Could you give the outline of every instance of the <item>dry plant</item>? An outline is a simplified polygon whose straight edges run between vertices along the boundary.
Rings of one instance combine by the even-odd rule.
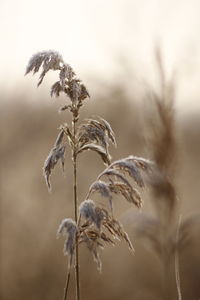
[[[170,264],[177,249],[176,245],[177,243],[176,232],[177,224],[176,220],[177,212],[177,194],[174,179],[177,166],[177,155],[176,151],[177,147],[176,140],[176,134],[174,110],[175,88],[174,79],[168,82],[165,77],[165,73],[161,53],[158,47],[156,51],[156,60],[160,77],[160,82],[161,90],[159,94],[152,92],[150,96],[155,109],[154,121],[151,124],[150,142],[152,155],[158,170],[150,179],[150,183],[152,190],[152,197],[157,220],[156,225],[157,234],[154,238],[154,243],[156,243],[156,249],[157,253],[160,257],[162,264],[162,278],[163,300],[171,300],[169,283],[170,277]],[[176,282],[179,300],[181,300],[180,283],[178,280]],[[176,263],[176,274],[179,274],[179,267]]]
[[[154,162],[154,172],[147,179],[151,188],[153,205],[155,216],[147,214],[141,214],[135,218],[136,222],[133,228],[138,237],[142,237],[149,241],[155,254],[159,257],[162,267],[162,290],[164,300],[168,300],[172,299],[171,290],[171,264],[175,265],[173,274],[176,285],[177,293],[177,299],[182,300],[182,295],[179,256],[184,249],[191,231],[192,224],[197,216],[185,220],[180,216],[175,180],[178,164],[178,150],[176,125],[174,105],[175,101],[175,79],[167,81],[159,47],[156,51],[156,60],[160,82],[161,89],[159,93],[152,91],[148,92],[147,99],[151,104],[151,113],[148,112],[148,125],[145,127],[148,128],[147,141],[148,146],[147,149],[151,148],[151,158]]]
[[[63,299],[66,300],[69,284],[71,271],[74,265],[75,272],[76,299],[81,300],[80,283],[79,246],[84,243],[91,253],[97,265],[98,270],[101,270],[102,265],[99,250],[106,245],[115,245],[117,240],[124,241],[132,252],[133,247],[129,238],[122,225],[114,216],[113,205],[113,196],[116,194],[121,195],[125,200],[139,208],[143,205],[138,188],[144,188],[146,175],[149,179],[154,171],[154,164],[149,160],[135,156],[131,156],[112,162],[109,152],[109,144],[116,146],[115,135],[109,123],[102,118],[98,117],[95,119],[87,119],[78,124],[81,107],[85,104],[85,100],[89,98],[89,94],[86,87],[76,75],[75,72],[69,64],[65,63],[62,57],[59,53],[52,51],[44,51],[33,55],[29,62],[26,70],[26,74],[31,72],[35,73],[42,69],[39,79],[38,86],[41,84],[47,72],[51,70],[59,72],[58,81],[53,84],[51,88],[51,96],[58,96],[63,92],[66,96],[66,104],[59,111],[67,111],[71,113],[71,124],[64,123],[60,126],[58,135],[54,144],[44,164],[43,170],[45,179],[49,190],[51,189],[51,185],[50,178],[52,171],[60,160],[62,168],[64,171],[65,159],[65,152],[67,147],[71,148],[71,153],[73,164],[73,182],[74,220],[67,218],[62,221],[57,231],[58,236],[63,235],[67,238],[64,243],[64,254],[68,255],[68,270]],[[92,184],[89,189],[88,193],[81,203],[78,202],[77,183],[77,159],[80,154],[87,150],[95,151],[99,155],[106,167]],[[93,199],[94,193],[99,193],[105,200],[105,205],[97,205]],[[134,183],[137,187],[133,187]]]

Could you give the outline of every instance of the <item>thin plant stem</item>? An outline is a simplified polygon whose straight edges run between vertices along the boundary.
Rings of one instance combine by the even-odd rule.
[[[177,228],[176,239],[175,258],[175,272],[176,282],[178,297],[179,300],[182,300],[182,297],[180,283],[180,273],[179,260],[178,247],[177,249],[178,245],[179,233],[180,229],[181,221],[182,216],[180,215],[178,224]]]
[[[163,289],[163,300],[169,300],[169,285],[168,287],[169,281],[169,258],[167,246],[166,244],[163,245],[162,254],[163,271],[162,281]]]
[[[68,271],[65,287],[64,290],[63,300],[66,300],[67,299],[67,295],[69,286],[70,278],[70,268]]]
[[[77,118],[74,113],[73,118],[72,124],[73,134],[73,140],[74,140],[72,152],[73,160],[73,187],[74,207],[74,211],[75,221],[77,224],[78,220],[78,207],[77,188],[77,170],[76,143],[76,126]],[[75,272],[76,296],[76,300],[80,300],[80,285],[79,258],[79,250],[78,241],[76,241],[75,252]]]

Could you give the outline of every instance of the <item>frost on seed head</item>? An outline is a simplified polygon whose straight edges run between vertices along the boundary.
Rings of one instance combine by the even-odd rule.
[[[108,183],[107,183],[103,181],[99,180],[97,181],[96,181],[90,186],[88,196],[88,198],[90,194],[95,192],[99,192],[101,195],[103,197],[108,199],[111,211],[113,211],[112,198],[111,191],[109,186]]]
[[[80,216],[87,220],[80,226],[79,237],[79,243],[85,243],[87,247],[92,254],[94,259],[97,264],[98,271],[101,271],[102,264],[101,263],[101,259],[99,253],[99,248],[104,249],[105,244],[115,245],[115,240],[124,241],[128,244],[129,249],[133,252],[134,250],[131,242],[127,234],[124,230],[121,224],[111,215],[109,213],[106,209],[99,207],[95,206],[94,201],[90,200],[86,200],[82,202],[79,208],[80,212]]]
[[[49,70],[61,70],[62,67],[64,62],[62,57],[58,52],[49,50],[51,51],[47,51],[39,52],[32,56],[30,60],[29,61],[28,66],[27,66],[25,75],[31,72],[34,74],[39,71],[40,68],[42,68],[42,72],[40,75],[38,85],[39,86],[42,82],[46,74]]]
[[[42,83],[44,78],[48,71],[52,70],[55,71],[59,71],[59,80],[52,85],[50,95],[58,97],[62,91],[70,98],[71,102],[77,104],[77,103],[81,104],[82,100],[90,96],[86,88],[83,84],[80,79],[76,78],[76,74],[72,68],[69,64],[65,63],[62,57],[58,52],[50,50],[51,51],[45,51],[39,52],[33,55],[29,61],[25,74],[26,75],[31,72],[35,73],[42,69],[39,79],[38,86]]]
[[[58,237],[62,234],[66,236],[66,239],[64,244],[64,248],[63,250],[65,255],[69,255],[70,259],[69,262],[69,266],[73,265],[72,264],[72,260],[75,247],[76,239],[76,235],[78,231],[76,223],[71,219],[67,218],[65,219],[63,219],[58,229],[57,234]]]
[[[97,152],[101,157],[103,161],[106,165],[109,165],[111,161],[111,157],[108,150],[109,144],[110,142],[114,145],[116,146],[116,142],[115,140],[114,133],[109,123],[103,119],[99,117],[97,118],[100,120],[90,119],[86,119],[84,123],[79,126],[77,134],[78,144],[78,149],[77,154],[82,152],[86,150],[91,150]]]
[[[82,216],[87,220],[95,224],[98,229],[100,230],[101,226],[104,216],[104,215],[101,209],[95,206],[95,205],[94,201],[90,200],[86,200],[82,202],[79,208],[80,214]]]
[[[64,131],[62,130],[61,130],[57,137],[57,138],[54,145],[44,163],[43,169],[43,173],[49,190],[51,190],[50,176],[53,168],[54,168],[60,159],[62,166],[64,172],[65,154],[66,145],[62,143],[64,135]]]

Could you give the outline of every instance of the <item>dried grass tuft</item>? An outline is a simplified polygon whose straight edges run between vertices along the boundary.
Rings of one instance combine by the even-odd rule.
[[[80,216],[86,219],[86,222],[80,225],[79,234],[79,243],[85,243],[89,250],[90,250],[97,265],[98,270],[101,271],[102,266],[100,257],[99,253],[99,249],[104,249],[105,243],[112,245],[116,245],[115,244],[114,240],[118,239],[120,241],[124,241],[127,243],[130,250],[134,251],[132,244],[127,234],[124,230],[122,225],[114,218],[110,215],[108,211],[95,205],[94,201],[90,200],[86,200],[82,202],[79,208],[80,212]]]
[[[93,201],[88,199],[81,203],[80,208],[79,206],[80,216],[84,217],[87,221],[91,221],[90,222],[95,224],[98,230],[100,230],[103,218],[104,218],[103,211],[97,207],[96,207],[94,202]]]
[[[51,190],[50,176],[52,171],[60,159],[61,162],[63,171],[64,171],[65,157],[65,152],[66,146],[64,143],[63,145],[61,144],[63,140],[64,135],[64,131],[62,130],[61,130],[57,137],[57,138],[54,145],[44,163],[43,170],[44,177],[49,190]]]
[[[58,52],[49,50],[51,51],[45,51],[34,54],[30,60],[26,69],[25,75],[31,72],[35,73],[42,69],[39,79],[38,86],[41,84],[46,74],[51,70],[56,71],[54,70],[59,70],[59,80],[52,85],[50,95],[58,97],[62,91],[69,97],[73,104],[80,106],[82,105],[82,101],[90,96],[86,88],[80,79],[76,78],[76,74],[72,68],[69,64],[65,63],[62,57]]]
[[[103,119],[99,117],[98,117],[100,121],[95,120],[91,119],[87,119],[85,123],[83,123],[79,126],[77,134],[78,146],[77,154],[82,152],[83,151],[88,150],[92,150],[97,152],[101,157],[103,161],[106,165],[109,165],[111,161],[111,157],[108,150],[109,142],[110,142],[116,146],[116,143],[113,131],[111,127],[108,122]]]
[[[114,183],[110,183],[109,185],[110,191],[116,194],[122,195],[127,201],[135,205],[136,207],[141,208],[142,204],[142,200],[140,194],[137,190],[132,187],[131,189],[130,186],[121,182],[119,182],[115,181]]]
[[[76,235],[78,231],[76,223],[71,219],[67,218],[65,219],[63,219],[58,229],[57,234],[58,237],[62,234],[66,236],[66,239],[64,244],[64,248],[63,250],[65,255],[69,255],[69,267],[73,266],[72,265],[72,261],[75,247],[76,241]]]
[[[111,190],[109,184],[103,181],[99,180],[97,181],[96,181],[90,186],[88,194],[86,198],[87,199],[89,198],[91,194],[95,192],[99,192],[101,195],[103,197],[108,199],[111,210],[112,212],[113,208],[112,203],[112,199]]]
[[[49,70],[61,70],[62,67],[64,63],[62,56],[57,52],[53,51],[49,50],[51,51],[46,51],[40,52],[34,55],[33,55],[28,64],[25,75],[31,72],[34,74],[39,71],[40,68],[42,68],[42,72],[40,75],[38,85],[39,86],[42,82],[46,74]]]

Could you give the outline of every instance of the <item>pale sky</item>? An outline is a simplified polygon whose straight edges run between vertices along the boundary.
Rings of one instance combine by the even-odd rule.
[[[165,66],[169,77],[175,68],[179,83],[180,96],[184,102],[190,97],[196,99],[200,92],[200,0],[70,0],[59,0],[55,1],[47,0],[0,0],[0,35],[1,39],[0,54],[0,89],[7,93],[13,92],[20,83],[25,88],[29,85],[29,81],[23,79],[24,70],[31,55],[38,51],[53,49],[59,51],[63,56],[66,62],[70,63],[83,78],[85,74],[94,75],[108,81],[117,80],[119,75],[119,58],[127,64],[129,69],[133,71],[138,79],[151,82],[155,72],[153,57],[154,44],[159,41],[162,47]]]

